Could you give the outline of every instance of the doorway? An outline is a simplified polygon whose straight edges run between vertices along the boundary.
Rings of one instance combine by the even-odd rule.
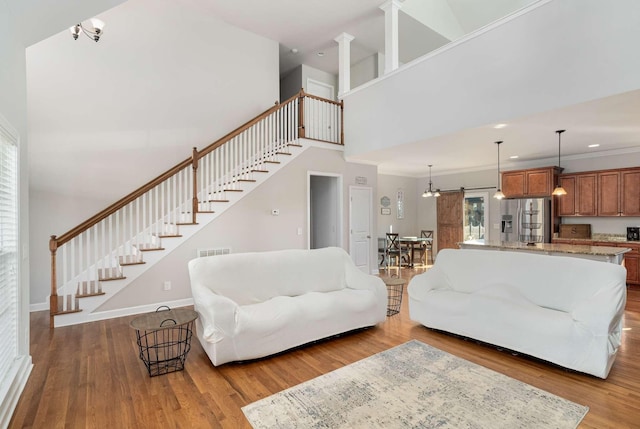
[[[306,93],[330,100],[335,100],[335,91],[333,86],[307,77],[307,86]]]
[[[308,233],[307,241],[309,249],[315,249],[327,247],[342,247],[342,215],[343,211],[342,198],[342,176],[334,174],[318,172],[308,172],[308,199],[307,203],[308,207],[308,225],[307,229]]]

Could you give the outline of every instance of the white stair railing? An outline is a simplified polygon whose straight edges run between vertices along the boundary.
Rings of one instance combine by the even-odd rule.
[[[268,171],[269,163],[278,163],[278,156],[288,154],[289,144],[295,144],[302,137],[342,144],[342,104],[306,94],[302,91],[284,103],[278,104],[201,151],[194,149],[191,157],[61,236],[52,236],[49,243],[51,254],[51,284],[50,307],[51,327],[55,315],[80,311],[77,297],[102,293],[100,282],[124,278],[123,265],[142,263],[141,252],[162,250],[162,239],[171,236],[178,236],[180,225],[196,223],[197,212],[212,212],[215,202],[227,200],[227,193],[241,191],[240,183],[254,181],[255,175]]]

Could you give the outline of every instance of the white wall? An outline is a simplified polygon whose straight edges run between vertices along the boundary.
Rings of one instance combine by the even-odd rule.
[[[311,148],[294,160],[285,168],[272,176],[256,190],[244,198],[197,234],[164,258],[161,264],[157,264],[102,306],[99,310],[111,310],[187,298],[191,297],[187,266],[187,262],[196,257],[197,248],[209,248],[230,247],[233,253],[298,248],[307,248],[307,171],[342,174],[343,180],[343,247],[348,250],[348,205],[346,201],[349,185],[354,185],[356,176],[368,177],[368,186],[376,187],[375,167],[349,163],[345,162],[341,151]],[[164,280],[172,281],[172,291],[162,291]],[[372,246],[371,254],[373,268],[376,263],[376,249]],[[272,216],[271,211],[274,207],[280,210],[280,216]],[[303,234],[297,235],[297,228],[302,228]]]
[[[380,74],[378,53],[370,56],[363,59],[357,63],[351,65],[350,73],[351,83],[351,88],[355,88],[378,77]],[[382,70],[384,72],[384,64]]]
[[[402,236],[416,236],[420,234],[418,223],[418,199],[416,198],[418,181],[414,178],[400,176],[386,175],[379,175],[378,179],[377,198],[375,198],[373,206],[377,217],[377,237],[385,237],[385,233],[390,232],[391,225],[394,233],[398,233]],[[404,219],[397,219],[397,194],[400,189],[404,191]],[[388,197],[392,204],[388,207],[392,210],[390,215],[382,215],[381,210],[382,206],[380,201],[383,196]]]
[[[203,148],[273,105],[278,98],[278,43],[229,25],[205,12],[206,3],[163,0],[131,0],[100,15],[107,25],[102,38],[98,44],[82,36],[74,42],[67,30],[29,48],[27,52],[27,73],[30,141],[31,203],[36,208],[29,221],[38,233],[33,236],[30,256],[32,263],[32,303],[41,303],[49,292],[48,268],[51,261],[47,243],[50,235],[61,235],[71,228],[191,155],[192,147]],[[150,7],[159,10],[157,19],[150,21],[145,16]],[[140,23],[145,23],[144,31],[140,31]]]
[[[359,154],[449,134],[462,130],[551,110],[640,88],[640,56],[631,54],[636,51],[640,32],[636,17],[640,15],[640,3],[635,0],[618,0],[615,5],[597,0],[565,0],[547,2],[533,10],[472,38],[434,52],[386,76],[345,95],[345,127],[346,155]]]
[[[280,79],[280,101],[283,102],[299,92],[303,88],[302,77],[302,64],[292,70],[285,76]]]

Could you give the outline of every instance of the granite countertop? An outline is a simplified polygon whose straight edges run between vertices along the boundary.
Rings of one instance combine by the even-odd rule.
[[[561,253],[574,254],[613,256],[623,254],[632,250],[630,248],[610,246],[601,246],[581,245],[567,244],[539,243],[532,245],[520,242],[512,242],[490,241],[485,243],[471,242],[458,243],[459,246],[462,245],[471,247],[476,246],[486,248],[506,249]],[[584,240],[588,242],[593,240]]]

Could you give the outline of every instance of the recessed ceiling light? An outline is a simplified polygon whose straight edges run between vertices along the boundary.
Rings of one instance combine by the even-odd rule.
[[[317,56],[322,57],[325,55],[324,52],[319,52],[318,51]]]
[[[499,129],[503,128],[507,126],[507,124],[501,123],[500,124],[496,124],[494,127],[495,129]]]
[[[591,144],[587,146],[590,148],[593,148],[601,146],[598,144]]]
[[[513,155],[509,157],[511,158],[509,159],[516,159],[520,157],[517,155]]]
[[[298,49],[297,48],[293,48],[289,51],[293,54],[297,54],[298,53]]]

